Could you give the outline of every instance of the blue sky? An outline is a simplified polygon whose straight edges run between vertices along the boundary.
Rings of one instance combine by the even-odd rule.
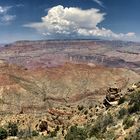
[[[140,41],[140,0],[0,0],[0,42],[3,43],[12,42],[18,40],[28,40],[49,39],[82,38],[88,38],[90,39],[95,38],[116,39]]]

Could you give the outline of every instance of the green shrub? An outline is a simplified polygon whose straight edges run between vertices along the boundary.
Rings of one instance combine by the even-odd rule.
[[[32,132],[32,136],[38,136],[39,134],[37,131],[33,130]]]
[[[130,95],[130,103],[129,104],[131,105],[136,102],[136,103],[140,103],[140,100],[137,99],[140,99],[140,91],[136,91]]]
[[[123,97],[119,99],[118,104],[119,105],[125,102],[126,101],[125,97]]]
[[[130,117],[129,116],[127,117],[123,120],[124,129],[127,129],[133,126],[134,122],[134,120]]]
[[[114,121],[113,120],[113,116],[112,118],[111,114],[107,114],[107,115],[99,117],[96,122],[92,127],[89,132],[89,137],[90,137],[94,136],[98,138],[102,138],[103,134],[104,132],[105,134],[107,126],[113,123]]]
[[[60,130],[59,126],[55,126],[57,127],[53,130],[55,131],[50,132],[48,138],[52,138],[57,136],[57,132]]]
[[[0,127],[0,140],[6,139],[8,135],[6,130],[5,129]]]
[[[76,126],[71,126],[71,127],[68,132],[66,136],[65,135],[65,140],[85,140],[87,138],[87,134],[85,129],[83,128],[79,128]]]
[[[88,110],[85,110],[84,115],[87,115],[88,114]]]
[[[80,111],[84,109],[84,106],[83,105],[79,106],[81,105],[78,105],[78,110]]]
[[[49,133],[49,137],[52,138],[57,136],[57,131],[53,130],[55,131],[53,131]]]
[[[129,101],[130,108],[129,106],[128,111],[130,114],[134,113],[138,113],[136,112],[140,111],[140,91],[136,91],[138,92],[134,92],[130,97],[130,103]]]
[[[93,106],[91,105],[90,104],[89,109],[92,109]]]
[[[138,103],[134,103],[133,105],[128,108],[128,112],[131,114],[134,113],[138,113],[136,112],[140,111],[140,104]]]
[[[115,136],[115,134],[114,130],[110,130],[108,131],[103,135],[105,140],[114,140]]]
[[[102,132],[101,131],[102,127],[101,129],[101,126],[99,122],[97,123],[93,126],[89,132],[89,137],[93,137],[94,136],[98,138],[100,137],[102,136],[100,136]]]
[[[118,119],[122,119],[127,113],[127,110],[125,108],[121,108],[118,113]]]
[[[18,127],[16,123],[9,122],[7,127],[8,131],[8,135],[11,136],[17,136],[18,131]]]
[[[20,138],[22,138],[24,136],[25,132],[24,130],[19,130],[18,134],[16,135]]]
[[[18,131],[17,137],[18,136],[20,138],[27,138],[32,136],[32,133],[30,129],[26,129],[22,130]]]

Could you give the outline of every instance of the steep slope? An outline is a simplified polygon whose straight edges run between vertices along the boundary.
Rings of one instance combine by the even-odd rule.
[[[25,138],[33,136],[33,132],[40,133],[39,136],[34,138],[35,140],[46,139],[63,139],[67,140],[80,139],[84,140],[95,139],[99,140],[108,139],[121,140],[133,138],[135,140],[139,139],[139,113],[140,83],[138,82],[133,85],[133,83],[140,80],[139,75],[131,71],[125,69],[97,67],[79,64],[77,65],[68,63],[63,66],[48,69],[28,70],[24,68],[9,64],[3,63],[1,61],[0,82],[0,126],[8,130],[7,125],[11,124],[18,126],[18,138]],[[42,123],[48,124],[42,128],[43,132],[40,127]],[[105,99],[109,99],[109,104],[104,103]],[[88,82],[81,83],[81,81],[88,80]],[[68,89],[70,89],[68,95],[66,96]],[[114,96],[117,92],[120,96]]]
[[[0,67],[0,104],[1,102],[0,109],[2,114],[11,113],[27,113],[46,112],[47,109],[57,106],[76,105],[81,103],[86,105],[92,104],[96,104],[100,103],[103,99],[106,93],[106,89],[112,86],[116,86],[123,89],[129,84],[139,80],[139,75],[129,70],[125,69],[112,68],[98,67],[92,67],[87,65],[79,64],[75,65],[75,64],[66,63],[64,66],[60,66],[55,68],[44,69],[28,70],[22,67],[21,67],[3,62],[1,62]]]
[[[113,107],[113,106],[110,107],[105,111],[100,112],[97,116],[92,119],[89,120],[85,125],[81,125],[77,126],[75,125],[70,127],[69,131],[68,132],[65,137],[66,140],[75,139],[80,139],[93,140],[91,139],[100,140],[126,140],[139,140],[140,136],[140,115],[139,117],[140,111],[140,81],[135,88],[131,91],[128,89],[128,91],[126,91],[125,95],[119,100],[117,105]]]

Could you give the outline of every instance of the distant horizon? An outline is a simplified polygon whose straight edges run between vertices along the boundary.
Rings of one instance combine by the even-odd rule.
[[[129,42],[136,43],[140,43],[140,41],[126,40],[117,40],[109,39],[111,40],[107,39],[35,39],[31,40],[17,40],[12,42],[2,43],[0,41],[0,45],[13,44],[13,43],[22,42],[30,42],[45,41],[107,41],[122,42]]]

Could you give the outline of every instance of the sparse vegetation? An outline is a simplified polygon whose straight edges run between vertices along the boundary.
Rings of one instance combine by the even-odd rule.
[[[76,106],[73,105],[68,107],[62,105],[58,107],[54,107],[47,110],[49,111],[42,117],[40,114],[34,118],[33,116],[29,116],[25,114],[16,115],[19,117],[16,121],[14,115],[14,119],[9,123],[2,126],[6,129],[0,132],[1,140],[7,137],[12,136],[17,136],[18,139],[26,139],[30,140],[34,139],[39,140],[53,140],[57,139],[74,140],[101,140],[103,139],[108,140],[122,138],[123,139],[130,140],[134,138],[134,140],[139,140],[140,130],[138,129],[138,125],[140,120],[139,115],[139,92],[129,92],[129,95],[127,94],[119,100],[118,95],[116,101],[111,104],[109,108],[102,106],[102,102],[97,106],[89,106],[84,103]],[[31,121],[32,118],[36,120]],[[119,103],[117,104],[118,99]],[[20,117],[24,116],[24,118]],[[16,122],[18,123],[11,123]],[[31,122],[32,124],[28,123]],[[126,136],[129,135],[129,137]],[[99,112],[94,112],[97,111]]]
[[[93,108],[93,106],[91,104],[89,107],[89,110]]]
[[[118,113],[118,119],[122,119],[128,112],[127,109],[123,108],[121,108]]]
[[[19,131],[17,135],[20,139],[23,138],[29,138],[30,137],[31,139],[32,135],[31,130],[29,129],[22,129],[24,130],[19,130]]]
[[[126,100],[126,98],[125,97],[121,97],[118,102],[118,106],[119,105],[125,102]]]
[[[7,127],[8,131],[8,135],[11,136],[17,136],[18,131],[18,127],[16,123],[9,122]]]
[[[115,139],[115,135],[114,130],[111,130],[109,131],[104,134],[103,133],[103,137],[106,139],[104,140],[114,140]]]
[[[123,121],[124,129],[128,129],[128,128],[133,126],[134,122],[134,120],[129,116],[127,116]]]
[[[52,138],[57,136],[57,131],[55,130],[51,132],[50,133],[48,137]]]
[[[65,140],[85,140],[87,137],[87,133],[85,129],[84,128],[80,128],[76,126],[71,126],[66,136],[65,135]]]
[[[34,136],[38,136],[39,134],[37,131],[33,130],[32,133],[33,138]]]
[[[59,126],[55,126],[57,127],[53,130],[55,131],[50,132],[48,137],[52,138],[57,136],[57,132],[60,130]]]
[[[130,97],[131,97],[129,104],[131,106],[128,108],[128,112],[131,114],[134,113],[138,113],[136,112],[140,111],[140,91],[138,91],[134,92],[133,95],[132,93]]]
[[[130,133],[125,139],[126,140],[139,140],[140,138],[140,128],[137,128],[134,132]]]
[[[88,114],[88,110],[85,110],[84,113],[86,116]]]
[[[98,138],[101,138],[102,137],[104,132],[105,132],[108,125],[113,123],[113,116],[112,118],[111,114],[107,114],[107,115],[99,117],[91,129],[89,133],[89,135],[90,137],[95,136]]]
[[[20,139],[28,139],[26,138],[30,139],[29,138],[40,136],[39,135],[38,131],[34,130],[32,131],[28,129],[21,129],[23,130],[19,130],[17,134],[17,137]]]
[[[84,106],[82,104],[81,106],[79,105],[77,106],[79,111],[83,110],[84,108]]]
[[[8,135],[6,130],[4,128],[0,127],[0,140],[6,139]]]

